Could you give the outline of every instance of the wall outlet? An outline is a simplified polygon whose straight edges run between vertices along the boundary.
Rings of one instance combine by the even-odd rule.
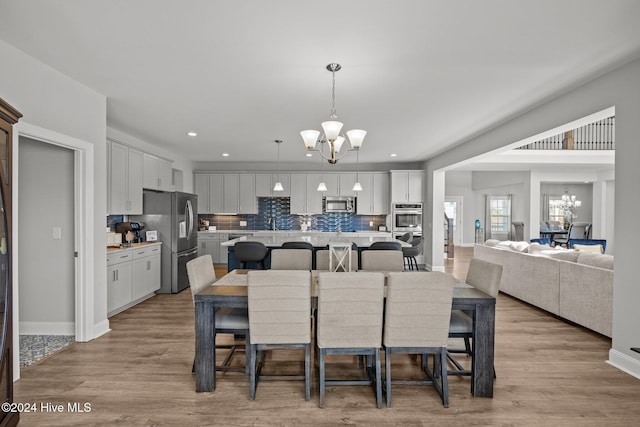
[[[247,221],[242,221],[242,219],[239,223],[240,226],[242,227],[246,227],[247,225]]]
[[[62,239],[61,232],[61,227],[57,226],[55,226],[54,228],[53,226],[53,231],[52,233],[53,239],[58,240]]]
[[[374,226],[374,222],[373,221],[369,221],[369,227],[373,227]]]

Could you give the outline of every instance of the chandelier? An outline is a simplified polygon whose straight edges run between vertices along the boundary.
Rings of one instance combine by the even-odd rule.
[[[575,209],[581,206],[581,201],[577,199],[576,194],[570,194],[566,187],[562,196],[560,200],[551,201],[552,205],[560,209],[562,209],[565,220],[572,222],[577,216],[575,213]]]
[[[341,151],[344,145],[346,138],[341,132],[344,123],[337,120],[337,116],[335,106],[335,73],[341,69],[341,65],[336,63],[329,63],[326,68],[332,73],[332,105],[330,119],[321,123],[323,133],[317,130],[305,130],[300,132],[305,146],[308,151],[316,151],[331,164],[336,164],[338,160],[342,158],[350,151],[357,150],[361,147],[367,132],[361,129],[354,129],[346,132],[350,148]]]

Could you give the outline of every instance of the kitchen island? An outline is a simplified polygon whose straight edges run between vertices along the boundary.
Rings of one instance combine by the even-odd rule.
[[[244,236],[226,241],[220,243],[221,247],[228,247],[228,271],[238,269],[242,266],[235,256],[234,249],[234,244],[239,241],[254,241],[263,243],[268,249],[280,248],[284,242],[298,241],[310,243],[314,248],[314,250],[327,248],[330,243],[342,243],[349,242],[354,243],[357,247],[359,252],[367,248],[373,243],[379,241],[394,241],[393,237],[391,233],[375,233],[357,232],[353,233],[317,232],[300,232],[290,231],[270,232],[267,231],[263,232],[257,232],[250,236]],[[267,255],[265,262],[265,269],[270,265],[270,255]],[[399,241],[404,248],[412,246],[406,242]]]

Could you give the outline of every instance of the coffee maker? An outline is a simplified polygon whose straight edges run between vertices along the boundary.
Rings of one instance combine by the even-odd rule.
[[[144,224],[140,222],[121,222],[116,224],[116,233],[122,233],[122,242],[129,242],[126,237],[128,232],[131,232],[133,236],[131,243],[139,243],[144,241],[143,236],[142,230],[144,229]]]

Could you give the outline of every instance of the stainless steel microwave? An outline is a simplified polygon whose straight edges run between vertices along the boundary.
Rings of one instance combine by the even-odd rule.
[[[328,196],[323,198],[323,212],[328,213],[356,213],[356,197]]]

